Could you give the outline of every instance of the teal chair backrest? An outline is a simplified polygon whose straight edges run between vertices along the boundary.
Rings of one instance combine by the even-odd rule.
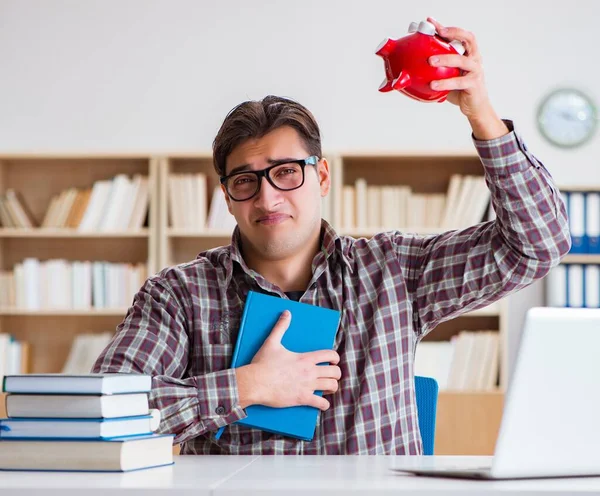
[[[434,455],[434,449],[436,417],[438,394],[438,385],[436,380],[429,377],[415,376],[415,391],[418,414],[419,427],[421,434],[424,455]]]

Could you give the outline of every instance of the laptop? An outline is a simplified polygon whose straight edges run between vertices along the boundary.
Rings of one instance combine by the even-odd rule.
[[[483,479],[508,479],[589,476],[600,475],[600,309],[536,307],[528,310],[514,369],[505,399],[502,419],[493,457],[489,466],[473,467],[459,466],[446,458],[419,457],[415,460],[397,460],[392,469],[419,475]]]

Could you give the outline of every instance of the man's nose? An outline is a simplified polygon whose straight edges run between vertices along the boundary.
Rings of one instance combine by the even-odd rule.
[[[266,177],[261,177],[261,182],[259,191],[255,198],[255,204],[268,207],[269,206],[277,203],[281,198],[281,191],[276,188],[270,183]]]

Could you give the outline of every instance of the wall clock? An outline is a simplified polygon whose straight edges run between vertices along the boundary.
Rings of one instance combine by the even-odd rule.
[[[597,126],[598,117],[596,108],[591,98],[579,90],[572,88],[561,88],[551,92],[539,105],[537,119],[539,128],[543,136],[552,144],[562,147],[576,147],[588,141],[592,136]]]

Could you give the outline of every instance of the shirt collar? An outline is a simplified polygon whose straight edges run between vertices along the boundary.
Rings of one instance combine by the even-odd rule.
[[[345,265],[348,270],[352,272],[351,256],[347,246],[345,247],[341,238],[327,221],[322,220],[321,229],[321,251],[327,260],[332,257]],[[230,283],[233,273],[234,262],[237,262],[244,272],[249,274],[251,271],[246,264],[242,256],[240,248],[241,244],[241,237],[239,227],[236,225],[232,234],[230,249],[230,262],[227,266],[226,271],[226,286]]]

